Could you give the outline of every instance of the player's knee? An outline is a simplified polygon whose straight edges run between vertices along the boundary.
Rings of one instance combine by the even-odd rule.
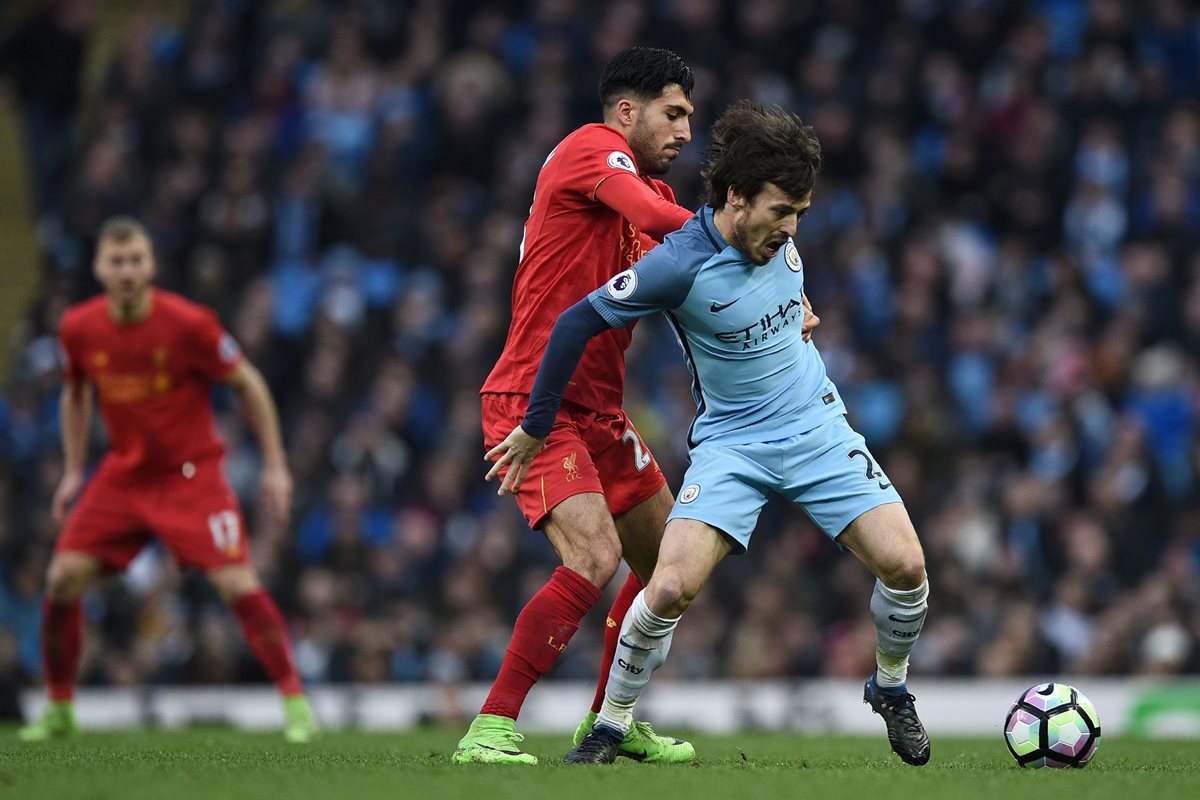
[[[699,592],[699,585],[689,580],[681,571],[667,567],[656,570],[647,589],[647,600],[655,613],[670,618],[678,617],[686,610]]]
[[[886,585],[899,590],[910,590],[919,587],[926,579],[925,563],[923,553],[919,547],[914,547],[901,553],[884,567],[884,575],[880,576]]]
[[[564,566],[568,567],[599,587],[606,586],[617,570],[621,557],[621,549],[618,542],[598,542],[591,548],[577,550],[564,560]]]
[[[74,601],[83,593],[91,579],[94,572],[87,564],[73,560],[59,559],[53,559],[47,572],[45,595],[50,601],[56,603],[65,603]]]
[[[232,602],[245,595],[257,590],[260,585],[256,574],[252,568],[240,566],[211,569],[207,574],[214,587],[226,602]]]

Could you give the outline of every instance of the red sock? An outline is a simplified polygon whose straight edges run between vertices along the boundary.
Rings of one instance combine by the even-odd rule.
[[[606,686],[620,636],[621,627],[625,616],[638,593],[644,588],[634,573],[630,572],[629,576],[615,599],[607,617],[603,653],[597,688],[591,710],[598,713],[604,700]]]
[[[48,599],[44,599],[41,631],[43,663],[50,701],[70,701],[73,697],[82,642],[82,623],[81,602],[77,600],[63,604],[54,603]]]
[[[285,623],[275,603],[262,588],[238,597],[232,604],[232,609],[238,618],[249,646],[269,677],[276,685],[282,695],[287,696],[301,694],[303,690],[302,682],[295,666]]]
[[[545,586],[527,603],[518,617],[503,661],[490,693],[480,712],[516,719],[526,696],[536,681],[550,669],[577,629],[583,617],[601,595],[600,590],[573,570],[559,566]]]

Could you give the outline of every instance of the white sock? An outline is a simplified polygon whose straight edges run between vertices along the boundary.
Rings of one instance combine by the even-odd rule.
[[[892,589],[877,579],[871,602],[871,610],[877,629],[877,665],[876,684],[881,687],[895,687],[906,684],[909,657],[925,620],[929,587],[927,580],[913,590]]]
[[[643,590],[635,598],[623,622],[609,677],[605,696],[596,724],[602,724],[626,734],[633,723],[633,708],[648,682],[653,671],[664,662],[669,651],[672,635],[679,618],[669,619],[656,616],[646,605]]]

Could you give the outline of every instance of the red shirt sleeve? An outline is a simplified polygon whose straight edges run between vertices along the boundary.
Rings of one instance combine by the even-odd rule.
[[[604,125],[596,124],[583,128],[578,136],[570,137],[552,153],[551,158],[559,162],[558,173],[562,189],[590,202],[595,202],[597,188],[607,179],[615,175],[637,176],[637,167],[627,143],[620,133]]]
[[[620,214],[642,232],[659,242],[669,233],[679,229],[693,214],[660,194],[636,176],[630,173],[611,175],[600,184],[596,191],[596,199]]]
[[[82,356],[79,350],[74,316],[69,312],[63,315],[59,330],[59,339],[61,351],[64,361],[64,367],[65,377],[68,382],[76,383],[87,379],[82,366]]]
[[[214,312],[204,308],[193,330],[192,347],[194,368],[204,376],[215,382],[224,382],[242,359],[241,351],[235,340],[223,328]]]

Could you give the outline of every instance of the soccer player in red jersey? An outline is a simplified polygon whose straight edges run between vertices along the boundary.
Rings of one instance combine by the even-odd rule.
[[[153,535],[166,546],[181,565],[203,570],[238,618],[251,649],[283,696],[286,739],[300,743],[312,740],[317,727],[294,662],[286,625],[275,603],[262,588],[249,556],[240,506],[222,472],[223,447],[215,429],[210,399],[212,384],[223,381],[235,387],[265,459],[260,488],[265,509],[282,521],[289,513],[293,488],[281,441],[276,408],[261,373],[247,361],[211,311],[151,285],[156,266],[147,229],[130,217],[115,217],[104,223],[99,232],[94,272],[105,293],[70,308],[63,317],[59,335],[68,364],[60,411],[65,470],[51,503],[54,520],[65,525],[48,568],[42,625],[42,648],[50,705],[41,719],[19,730],[20,739],[36,741],[77,733],[72,703],[82,637],[81,594],[102,573],[124,570]],[[93,396],[97,399],[111,445],[75,507],[67,511],[83,487]]]
[[[629,329],[607,331],[590,342],[544,450],[532,461],[526,487],[514,496],[529,525],[545,534],[563,563],[520,613],[498,676],[484,705],[454,754],[456,763],[536,763],[535,756],[521,751],[514,723],[529,689],[553,664],[625,557],[633,570],[609,613],[600,682],[592,710],[580,725],[580,737],[588,732],[600,705],[621,622],[630,604],[650,576],[673,497],[656,463],[622,408],[625,351],[632,335]],[[481,390],[484,437],[488,448],[502,441],[522,419],[540,359],[557,316],[594,288],[628,267],[693,215],[677,204],[669,186],[652,176],[664,174],[690,137],[692,72],[679,57],[667,50],[639,47],[620,52],[607,63],[599,88],[605,122],[585,125],[567,136],[549,155],[538,176],[512,293],[512,320],[505,348]],[[625,742],[624,755],[646,761],[690,761],[695,755],[691,744],[657,734],[640,722]]]

